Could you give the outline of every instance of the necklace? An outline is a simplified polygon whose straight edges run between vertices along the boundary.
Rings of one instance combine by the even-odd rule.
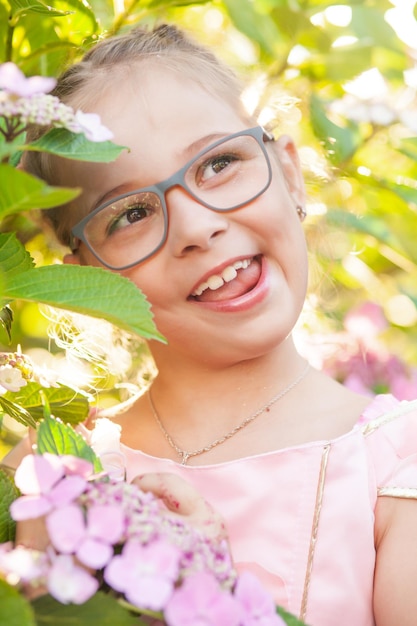
[[[300,383],[305,378],[311,366],[308,363],[302,373],[289,385],[277,394],[255,412],[244,419],[240,424],[235,427],[225,435],[215,440],[211,443],[204,447],[193,451],[187,451],[180,448],[172,438],[165,428],[154,405],[151,393],[151,389],[149,389],[148,396],[151,409],[154,418],[171,448],[175,450],[180,457],[182,465],[186,465],[189,458],[203,454],[220,445],[232,437],[252,422],[263,413]]]

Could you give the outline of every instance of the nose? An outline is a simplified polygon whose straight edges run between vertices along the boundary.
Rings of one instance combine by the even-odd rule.
[[[171,248],[172,253],[176,256],[183,256],[198,251],[204,251],[210,249],[218,238],[228,230],[229,224],[227,213],[215,211],[204,206],[184,189],[179,187],[170,189],[165,195],[168,213],[168,232],[167,243]]]

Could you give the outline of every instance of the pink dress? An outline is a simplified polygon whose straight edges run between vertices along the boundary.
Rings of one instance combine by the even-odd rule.
[[[374,511],[378,495],[417,498],[417,402],[399,402],[391,396],[379,396],[373,400],[353,430],[331,441],[318,441],[220,464],[203,466],[183,466],[170,460],[155,458],[124,446],[128,479],[147,472],[174,472],[196,486],[226,520],[236,567],[254,572],[272,592],[277,602],[312,626],[372,626],[374,622],[372,607],[373,578],[375,562],[374,535]]]

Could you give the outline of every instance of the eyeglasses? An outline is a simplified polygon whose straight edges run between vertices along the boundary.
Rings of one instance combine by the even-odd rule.
[[[170,177],[154,185],[122,194],[99,206],[76,225],[72,230],[72,250],[77,250],[77,241],[82,241],[98,260],[109,269],[118,270],[127,269],[144,261],[157,252],[165,243],[168,231],[168,213],[165,195],[172,187],[180,187],[202,205],[217,212],[226,212],[240,208],[260,196],[270,185],[272,175],[270,162],[264,142],[273,141],[273,136],[259,126],[233,134],[211,144]]]

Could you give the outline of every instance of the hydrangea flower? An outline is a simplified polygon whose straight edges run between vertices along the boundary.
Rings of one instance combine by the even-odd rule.
[[[242,608],[235,598],[221,588],[218,582],[212,574],[205,572],[201,572],[185,579],[183,585],[176,590],[166,607],[164,615],[169,626],[240,626],[242,622]]]
[[[151,609],[157,611],[162,610],[172,594],[179,571],[179,566],[181,551],[164,539],[158,539],[149,544],[143,546],[139,541],[131,540],[127,541],[123,548],[121,555],[116,555],[105,569],[104,576],[106,581],[112,588],[125,594],[128,601],[137,606]]]
[[[249,572],[243,572],[238,578],[235,589],[235,597],[240,603],[243,608],[243,616],[241,622],[241,626],[285,626],[285,622],[276,612],[276,608],[273,600],[269,593],[263,588],[260,582],[254,575]]]
[[[104,567],[109,561],[113,554],[113,546],[121,540],[124,529],[124,516],[121,507],[109,505],[95,505],[88,509],[84,519],[84,513],[80,506],[73,503],[54,510],[46,517],[46,523],[50,540],[57,551],[63,554],[74,554],[80,562],[87,566],[97,569]]]
[[[27,381],[24,377],[19,369],[8,364],[0,366],[0,387],[7,391],[15,392],[19,391],[22,387],[27,385]]]
[[[47,587],[49,592],[55,599],[64,604],[74,603],[75,604],[82,604],[95,594],[99,585],[98,581],[83,568],[76,565],[72,557],[68,555],[57,555],[53,560],[52,565],[49,570],[47,578]]]
[[[18,546],[14,548],[11,543],[0,545],[0,570],[6,575],[6,579],[11,578],[13,582],[20,581],[26,583],[39,578],[45,576],[47,572],[47,559],[45,554],[41,552],[27,549],[22,546]]]
[[[80,110],[74,112],[73,108],[63,103],[56,97],[49,94],[55,85],[56,79],[38,76],[27,78],[15,64],[9,62],[0,65],[0,96],[0,116],[6,120],[5,128],[0,130],[6,137],[9,142],[23,132],[28,124],[35,124],[48,127],[64,128],[75,133],[83,133],[90,141],[101,142],[113,139],[113,133],[102,124],[99,115],[92,113],[84,113]]]
[[[101,123],[100,117],[98,114],[90,113],[84,113],[79,109],[75,114],[75,120],[78,124],[80,131],[84,133],[89,140],[95,142],[100,142],[113,139],[113,133]]]
[[[29,97],[41,93],[48,93],[56,86],[56,80],[52,78],[37,76],[27,78],[15,64],[11,62],[7,62],[0,65],[0,88],[7,92],[20,97]]]
[[[24,457],[15,474],[15,483],[23,495],[11,504],[10,513],[15,521],[19,521],[38,517],[44,515],[56,507],[65,505],[77,498],[85,489],[87,476],[92,474],[93,470],[92,464],[75,457],[61,457],[48,453],[42,455],[29,455]]]

